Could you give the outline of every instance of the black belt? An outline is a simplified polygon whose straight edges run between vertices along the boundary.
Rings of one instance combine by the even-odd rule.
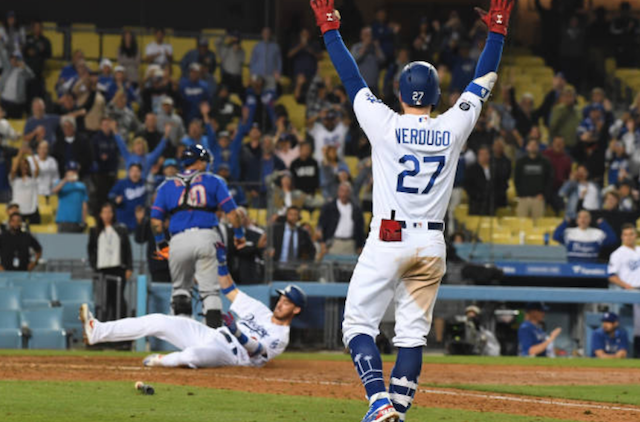
[[[444,230],[444,223],[440,222],[428,222],[427,225],[427,230],[433,230],[443,232]],[[401,227],[406,229],[408,224],[404,221],[398,220],[401,225]],[[421,223],[413,223],[413,228],[421,228],[417,225]]]
[[[220,332],[228,342],[228,343],[233,344],[233,341],[230,335],[221,330]],[[234,346],[232,349],[232,353],[235,355],[237,355],[238,349],[237,351],[237,347]]]

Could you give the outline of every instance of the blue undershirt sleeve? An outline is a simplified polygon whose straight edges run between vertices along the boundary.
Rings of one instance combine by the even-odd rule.
[[[356,63],[352,56],[347,49],[338,30],[329,30],[324,35],[324,39],[327,50],[334,66],[343,84],[352,103],[354,102],[356,94],[362,89],[367,87],[365,82],[360,73]]]
[[[474,79],[481,77],[491,72],[497,72],[497,71],[501,58],[505,37],[501,34],[489,32],[485,46],[479,58],[476,68]]]

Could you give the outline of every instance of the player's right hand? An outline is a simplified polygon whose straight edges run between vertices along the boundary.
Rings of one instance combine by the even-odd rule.
[[[340,25],[340,15],[334,8],[334,0],[311,0],[310,5],[314,12],[316,19],[316,23],[323,34],[330,30],[339,29]]]
[[[245,247],[246,245],[246,238],[244,237],[240,238],[234,238],[234,244],[235,248],[239,250]]]
[[[238,332],[238,328],[234,317],[231,313],[223,313],[222,316],[223,324],[228,328],[230,332],[234,335]]]
[[[167,240],[163,240],[156,245],[156,251],[153,257],[154,259],[159,260],[168,260],[169,258],[169,244]]]
[[[476,12],[480,15],[481,20],[486,24],[490,32],[499,33],[506,37],[511,12],[516,0],[491,0],[491,6],[489,12],[487,12],[479,8],[475,8]]]

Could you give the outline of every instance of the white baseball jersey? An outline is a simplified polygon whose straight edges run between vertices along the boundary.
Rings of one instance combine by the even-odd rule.
[[[460,152],[481,113],[482,104],[479,97],[469,92],[464,92],[452,108],[434,119],[426,115],[400,115],[389,108],[373,95],[369,88],[363,88],[357,94],[354,101],[354,110],[360,125],[371,143],[374,181],[372,231],[378,227],[381,219],[390,219],[392,210],[396,211],[396,219],[414,222],[443,221],[451,194]]]
[[[320,163],[322,163],[324,159],[323,152],[324,147],[328,145],[332,145],[336,147],[339,158],[344,156],[344,150],[348,128],[344,123],[339,122],[331,132],[324,125],[317,121],[307,133],[314,139],[314,158]]]
[[[127,318],[115,321],[105,322],[94,321],[92,334],[88,341],[92,344],[105,342],[128,341],[149,336],[153,336],[169,342],[181,350],[163,356],[160,365],[169,367],[186,366],[193,368],[232,366],[262,366],[285,350],[289,340],[289,326],[276,325],[272,321],[272,313],[265,305],[240,291],[230,308],[238,316],[237,325],[244,334],[260,341],[266,351],[266,357],[262,354],[250,357],[245,349],[226,327],[215,329],[209,327],[202,323],[189,318],[159,314],[151,314],[136,318]]]
[[[634,247],[633,249],[625,246],[621,246],[610,256],[608,268],[609,275],[617,275],[623,281],[635,287],[640,287],[640,247]]]

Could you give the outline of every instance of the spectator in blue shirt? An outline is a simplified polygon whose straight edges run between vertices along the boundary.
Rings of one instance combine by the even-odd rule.
[[[95,189],[95,203],[98,208],[94,209],[94,214],[98,214],[100,211],[99,207],[106,202],[110,191],[116,181],[119,161],[118,147],[114,135],[117,129],[115,123],[112,119],[105,117],[101,120],[101,130],[95,133],[91,141],[93,153],[93,164],[92,179]]]
[[[154,191],[167,179],[175,177],[178,173],[180,169],[177,160],[173,158],[168,158],[164,160],[162,167],[162,174],[157,174],[153,176],[153,189]]]
[[[146,179],[152,167],[158,160],[162,154],[168,142],[168,136],[172,128],[169,124],[165,128],[165,133],[160,142],[153,151],[148,152],[148,146],[146,140],[141,137],[136,137],[133,141],[131,151],[128,150],[126,143],[122,137],[116,133],[114,137],[116,143],[119,149],[121,155],[125,161],[125,165],[128,169],[133,164],[140,164],[142,169],[142,175],[143,179]]]
[[[256,44],[252,52],[249,66],[250,72],[252,76],[256,75],[262,77],[265,81],[267,90],[276,90],[276,84],[279,80],[282,73],[282,60],[280,48],[278,44],[271,40],[272,33],[270,28],[264,27],[261,34],[263,40]]]
[[[372,33],[374,40],[378,41],[381,49],[384,54],[388,63],[395,55],[395,41],[396,35],[400,28],[398,24],[391,24],[387,22],[387,11],[384,9],[380,9],[376,12],[375,19],[371,25]]]
[[[465,43],[460,43],[458,55],[459,54],[454,63],[452,70],[452,75],[450,89],[456,91],[462,92],[465,88],[472,80],[475,72],[476,62],[473,58],[469,57],[469,45]]]
[[[197,41],[197,48],[188,51],[181,60],[180,65],[183,77],[188,76],[189,66],[194,62],[207,67],[210,73],[215,73],[217,63],[216,62],[216,56],[214,52],[209,49],[209,39],[205,37],[200,37]]]
[[[218,166],[217,175],[223,178],[227,184],[228,189],[230,194],[235,202],[239,206],[247,206],[247,201],[246,196],[242,187],[238,184],[233,183],[230,179],[231,175],[231,170],[230,166],[226,163],[222,163]]]
[[[189,76],[181,78],[179,91],[180,93],[184,121],[188,123],[192,120],[199,117],[199,109],[202,102],[211,102],[211,94],[206,83],[200,79],[200,65],[197,63],[192,63],[189,67]]]
[[[292,70],[292,79],[296,80],[299,75],[303,75],[306,82],[310,82],[317,73],[318,61],[322,56],[320,48],[315,42],[311,40],[309,29],[303,28],[300,33],[299,40],[297,44],[288,52],[287,57],[291,60]]]
[[[135,214],[136,208],[145,206],[147,198],[147,192],[144,181],[142,178],[142,167],[140,163],[134,163],[129,166],[127,178],[118,181],[109,193],[109,199],[116,204],[116,214],[117,220],[126,226],[130,232],[134,231],[137,223]]]
[[[628,336],[624,329],[619,328],[618,315],[612,312],[605,312],[602,317],[602,327],[592,332],[592,348],[591,357],[595,357],[603,359],[623,359],[627,357],[628,349]]]
[[[60,116],[45,114],[45,102],[40,98],[35,98],[32,102],[31,108],[32,110],[32,115],[27,120],[24,127],[23,137],[25,142],[30,142],[39,136],[39,132],[44,132],[43,137],[46,140],[51,144],[55,143],[56,134],[60,121]]]
[[[87,213],[88,213],[88,195],[86,185],[82,182],[78,180],[79,174],[79,167],[78,163],[72,161],[67,164],[67,168],[65,176],[53,189],[53,193],[58,195],[59,200],[56,221],[59,233],[79,233],[84,231]]]
[[[569,222],[566,218],[556,229],[553,236],[554,240],[566,246],[567,254],[567,258],[569,262],[581,262],[586,263],[593,262],[597,262],[600,251],[603,247],[611,247],[615,246],[618,240],[617,235],[608,223],[602,219],[598,219],[598,228],[590,227],[591,221],[591,214],[587,210],[583,210],[578,213],[576,221],[577,227],[569,228]]]
[[[124,66],[118,65],[114,69],[114,82],[107,93],[106,98],[108,98],[108,101],[114,97],[118,90],[122,90],[126,94],[127,102],[127,106],[131,107],[131,103],[137,101],[137,98],[135,89],[131,82],[127,79],[126,70]]]
[[[525,305],[525,320],[520,326],[518,330],[519,355],[533,357],[553,357],[553,343],[561,332],[561,328],[557,326],[548,336],[542,327],[547,309],[549,308],[540,302],[530,302]]]
[[[213,154],[213,172],[217,173],[220,165],[224,163],[229,167],[231,174],[231,180],[236,181],[240,179],[240,155],[242,147],[242,142],[244,138],[250,131],[254,116],[255,107],[248,107],[243,110],[244,119],[239,125],[232,140],[230,134],[225,131],[221,131],[217,136],[212,126],[209,118],[210,108],[209,104],[203,103],[201,106],[201,113],[204,117],[205,126],[207,133],[207,145],[203,145]]]
[[[69,91],[72,87],[75,81],[78,77],[78,67],[85,65],[84,58],[84,54],[82,50],[75,50],[72,55],[71,63],[63,67],[60,72],[56,86],[56,90],[59,96],[66,91]]]

